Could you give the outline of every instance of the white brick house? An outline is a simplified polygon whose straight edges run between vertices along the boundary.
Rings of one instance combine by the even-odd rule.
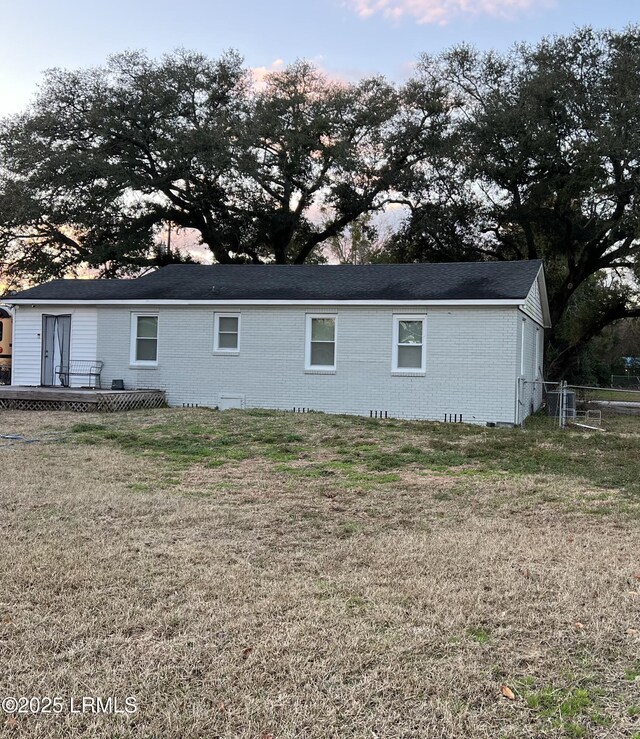
[[[58,280],[18,293],[7,300],[15,307],[13,383],[17,385],[50,385],[61,384],[44,355],[53,344],[62,359],[103,361],[102,384],[109,388],[113,380],[123,380],[126,388],[164,388],[170,405],[194,404],[218,408],[243,407],[283,409],[303,408],[325,412],[367,415],[376,411],[393,417],[442,420],[450,416],[474,423],[520,423],[539,403],[539,395],[526,382],[542,377],[544,328],[550,324],[542,264],[537,261],[519,262],[343,266],[235,266],[172,265],[135,280]],[[54,343],[47,343],[47,327],[59,321],[67,326]],[[82,385],[84,379],[71,377],[71,385]]]

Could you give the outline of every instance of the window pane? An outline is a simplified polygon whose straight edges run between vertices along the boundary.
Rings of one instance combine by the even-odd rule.
[[[335,318],[312,318],[312,326],[311,337],[312,341],[334,341],[335,337]]]
[[[311,342],[311,353],[310,364],[313,366],[334,366],[335,347],[335,343],[317,343]]]
[[[237,333],[238,329],[238,317],[219,317],[219,331],[224,332]]]
[[[220,333],[218,337],[218,348],[223,349],[237,349],[238,345],[238,337],[236,333]]]
[[[156,361],[157,357],[157,339],[142,338],[138,338],[136,344],[136,360],[141,361]]]
[[[137,337],[142,338],[157,338],[157,323],[158,319],[157,316],[139,316],[137,319]]]
[[[422,328],[423,324],[422,321],[399,321],[399,335],[398,339],[400,344],[422,344]]]
[[[405,368],[422,369],[422,346],[402,346],[402,345],[398,347],[398,368]]]

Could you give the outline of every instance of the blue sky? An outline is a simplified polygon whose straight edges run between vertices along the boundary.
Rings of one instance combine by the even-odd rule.
[[[329,72],[351,78],[380,72],[398,80],[404,78],[420,52],[435,52],[464,40],[482,48],[506,48],[516,41],[537,39],[545,34],[570,32],[575,25],[621,28],[631,22],[640,22],[640,4],[634,0],[411,0],[196,0],[0,0],[0,115],[20,111],[34,93],[45,69],[57,66],[71,68],[100,64],[109,54],[127,49],[144,49],[155,56],[182,46],[216,56],[226,49],[237,48],[251,66],[269,69],[302,57],[312,59]]]

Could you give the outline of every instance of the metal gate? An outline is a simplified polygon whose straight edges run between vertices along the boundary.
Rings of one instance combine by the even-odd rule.
[[[521,426],[526,417],[537,411],[541,406],[545,406],[548,414],[553,420],[554,424],[564,429],[568,420],[575,418],[575,394],[570,392],[566,381],[550,382],[541,380],[531,381],[520,378],[518,389],[518,422]]]

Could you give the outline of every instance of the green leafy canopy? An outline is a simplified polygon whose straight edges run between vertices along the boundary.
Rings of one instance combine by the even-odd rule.
[[[431,86],[445,88],[451,105],[446,153],[439,168],[429,168],[404,192],[411,214],[388,248],[389,257],[399,261],[417,261],[544,259],[546,268],[553,330],[550,336],[553,375],[571,372],[587,343],[605,326],[621,318],[640,315],[637,297],[640,245],[640,28],[632,27],[620,32],[581,29],[568,36],[551,37],[533,45],[518,45],[505,54],[479,52],[463,45],[436,57],[424,56],[419,71]]]

